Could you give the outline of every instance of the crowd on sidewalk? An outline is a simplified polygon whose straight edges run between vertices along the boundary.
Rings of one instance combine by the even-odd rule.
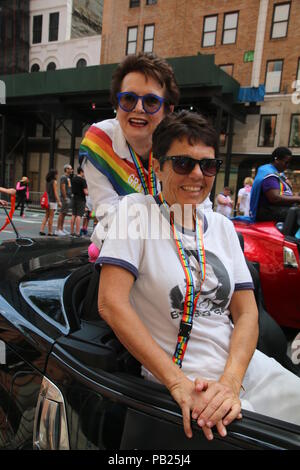
[[[88,225],[89,221],[92,217],[92,209],[88,194],[87,184],[84,175],[83,169],[79,166],[77,169],[77,174],[73,176],[73,167],[69,164],[64,165],[64,174],[60,176],[59,187],[57,182],[58,176],[57,170],[53,169],[49,170],[46,176],[46,202],[42,202],[45,209],[45,215],[42,222],[39,234],[43,236],[47,235],[60,237],[68,235],[75,237],[79,237],[84,235],[88,235]],[[64,227],[66,216],[71,213],[70,233]],[[57,210],[59,211],[56,230],[53,230],[53,223],[54,215]],[[46,225],[48,228],[48,233],[45,232]]]

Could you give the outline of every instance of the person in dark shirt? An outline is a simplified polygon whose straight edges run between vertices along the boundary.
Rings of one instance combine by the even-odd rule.
[[[59,216],[57,222],[57,227],[56,234],[59,236],[64,236],[68,233],[64,229],[64,225],[65,217],[68,213],[71,208],[72,189],[71,184],[71,177],[73,170],[72,166],[69,163],[64,166],[64,173],[60,179],[60,198],[62,205]]]
[[[26,203],[28,207],[29,195],[29,181],[28,177],[24,176],[23,176],[21,180],[17,182],[16,189],[16,193],[17,203],[16,208],[17,210],[20,206],[20,215],[21,217],[25,217],[25,212],[24,214],[25,207],[25,203]]]
[[[273,151],[271,164],[263,165],[259,170],[255,178],[251,194],[250,209],[253,204],[253,199],[256,193],[252,191],[259,189],[259,194],[257,190],[259,197],[256,216],[256,221],[284,221],[286,217],[288,210],[292,205],[300,203],[300,196],[294,196],[291,188],[284,174],[284,172],[288,167],[292,159],[292,153],[288,148],[282,147],[278,147]],[[260,185],[256,187],[258,183]]]
[[[84,172],[80,165],[77,169],[77,175],[73,177],[72,182],[72,207],[71,230],[71,235],[80,237],[80,233],[81,219],[85,211],[86,197],[88,194],[87,184],[84,176]],[[74,224],[75,226],[75,232],[74,234]]]

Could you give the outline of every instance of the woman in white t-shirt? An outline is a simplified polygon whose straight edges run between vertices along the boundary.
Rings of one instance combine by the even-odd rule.
[[[246,177],[244,180],[244,187],[242,188],[238,191],[238,195],[237,206],[236,206],[238,214],[239,215],[249,216],[250,208],[250,200],[251,190],[253,183],[253,179],[250,177]]]
[[[241,407],[295,423],[300,424],[300,379],[272,359],[255,350],[258,336],[258,314],[253,292],[253,284],[233,224],[225,217],[210,211],[200,211],[199,206],[210,192],[221,161],[215,158],[218,140],[215,130],[199,115],[185,111],[167,116],[158,126],[153,135],[154,170],[162,185],[162,192],[157,196],[134,194],[127,196],[120,202],[117,215],[109,230],[97,263],[102,266],[99,290],[99,311],[124,345],[143,365],[143,375],[150,380],[157,380],[165,385],[182,410],[184,429],[187,437],[192,437],[190,412],[209,440],[213,439],[212,428],[215,424],[219,434],[226,437],[226,426],[234,420],[241,418]]]
[[[231,190],[228,186],[224,187],[223,192],[218,195],[216,200],[217,204],[216,208],[216,212],[221,214],[229,218],[230,218],[232,211],[233,206],[233,202],[231,198]]]

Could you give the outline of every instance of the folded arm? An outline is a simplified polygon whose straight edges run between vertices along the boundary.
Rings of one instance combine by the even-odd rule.
[[[296,196],[280,195],[280,193],[279,189],[271,189],[267,191],[266,190],[265,195],[270,203],[275,205],[279,205],[290,206],[296,203],[296,204],[300,204],[300,196]]]

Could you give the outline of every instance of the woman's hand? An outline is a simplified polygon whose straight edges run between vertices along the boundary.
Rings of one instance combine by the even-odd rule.
[[[198,388],[198,378],[195,382],[195,390],[202,395],[201,399],[193,409],[192,414],[192,418],[197,420],[198,425],[202,428],[207,438],[212,434],[208,433],[208,432],[215,424],[220,435],[224,437],[227,434],[225,426],[229,424],[235,419],[239,419],[242,417],[241,412],[241,403],[239,397],[239,393],[241,385],[237,379],[231,374],[225,374],[217,381],[209,381],[207,389],[204,393],[202,389],[202,383]]]
[[[187,437],[190,438],[192,437],[191,421],[191,411],[197,406],[199,401],[201,402],[202,394],[208,387],[208,381],[201,378],[196,378],[195,383],[182,374],[182,375],[178,381],[168,387],[171,394],[174,399],[180,407],[182,412],[183,420],[184,431]],[[197,387],[195,386],[197,381]]]

